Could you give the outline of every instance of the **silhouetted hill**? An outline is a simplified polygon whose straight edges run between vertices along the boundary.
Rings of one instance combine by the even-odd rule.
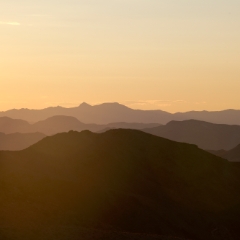
[[[8,134],[13,133],[20,132],[24,132],[28,131],[29,127],[29,123],[26,121],[18,119],[12,119],[8,117],[0,117],[0,132]]]
[[[112,123],[107,125],[87,124],[81,122],[77,119],[73,117],[69,116],[54,116],[44,120],[36,123],[30,124],[27,122],[22,120],[7,118],[9,117],[0,117],[0,132],[7,133],[5,134],[18,132],[21,133],[30,133],[39,132],[43,133],[47,135],[51,135],[63,132],[67,132],[71,130],[78,131],[89,130],[95,132],[101,131],[107,128],[112,129],[112,128],[141,129],[152,127],[159,126],[159,124],[149,123],[151,124],[133,123]]]
[[[136,123],[112,123],[105,125],[90,124],[86,124],[81,122],[77,119],[73,117],[65,116],[55,116],[42,121],[38,122],[32,125],[34,131],[42,132],[48,135],[52,135],[58,133],[71,131],[70,130],[78,131],[89,130],[93,132],[97,132],[107,128],[112,129],[116,129],[120,128],[125,129],[142,129],[150,127],[154,127],[159,126],[159,124],[149,123],[150,124]]]
[[[179,143],[134,130],[112,130],[102,134],[98,134],[87,131],[64,133],[45,138],[41,141],[25,150],[18,152],[0,152],[0,234],[7,239],[21,240],[32,239],[85,239],[82,235],[81,228],[99,229],[90,233],[98,235],[89,239],[116,239],[113,232],[130,233],[120,239],[149,239],[143,234],[148,234],[150,239],[154,239],[153,234],[186,238],[196,240],[231,239],[237,240],[239,235],[240,214],[239,173],[237,168],[227,161],[202,150],[193,145]],[[100,229],[106,232],[110,235],[99,234]],[[162,239],[157,235],[156,239]]]
[[[32,125],[33,132],[34,131],[38,131],[48,135],[51,135],[62,132],[67,132],[71,130],[80,131],[78,132],[85,130],[98,131],[103,128],[102,126],[94,124],[85,124],[81,122],[77,119],[73,117],[67,116],[54,116],[52,117],[47,119],[43,121],[38,122]]]
[[[93,106],[83,103],[77,107],[72,108],[54,107],[48,108],[41,110],[35,110],[23,109],[17,110],[15,109],[4,112],[0,112],[0,116],[7,116],[15,119],[18,118],[26,120],[29,122],[34,122],[41,121],[53,116],[58,115],[62,115],[75,117],[81,121],[87,123],[106,124],[116,122],[131,122],[150,123],[154,122],[159,123],[162,121],[168,121],[169,118],[165,118],[171,114],[159,110],[157,111],[150,111],[134,110],[127,107],[123,105],[116,103],[106,103],[98,105]]]
[[[226,159],[232,162],[240,162],[240,143],[239,145],[232,149],[228,151],[221,150],[219,151],[214,151],[212,150],[208,152],[212,152],[211,153]]]
[[[221,124],[240,125],[240,110],[228,110],[211,112],[205,111],[194,111],[183,113],[178,113],[172,114],[164,111],[158,110],[138,110],[132,109],[120,104],[116,103],[105,103],[98,105],[92,106],[86,103],[83,103],[77,107],[72,108],[56,107],[52,107],[40,110],[36,110],[22,109],[17,110],[15,109],[4,112],[0,112],[0,117],[5,116],[10,117],[16,119],[22,119],[27,121],[31,123],[41,121],[54,116],[59,115],[72,116],[85,123],[106,124],[114,122],[126,122],[130,123],[134,122],[141,123],[152,123],[165,124],[173,120],[180,121],[185,120],[192,119]]]
[[[193,111],[182,113],[175,113],[174,115],[174,119],[171,120],[174,120],[180,121],[192,119],[214,123],[221,124],[236,125],[240,125],[240,110],[236,110],[230,109],[229,110],[217,111]]]
[[[227,150],[231,149],[236,146],[240,143],[240,126],[236,125],[213,124],[206,122],[194,120],[188,120],[184,121],[172,121],[165,125],[143,130],[145,132],[147,132],[157,136],[159,136],[176,141],[194,144],[203,149],[219,150],[222,149]]]
[[[0,133],[0,150],[12,150],[10,151],[22,150],[36,143],[46,137],[44,134],[40,133],[18,133],[8,134]]]

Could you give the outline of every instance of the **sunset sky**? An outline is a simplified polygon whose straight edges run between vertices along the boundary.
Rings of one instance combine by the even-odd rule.
[[[207,110],[240,109],[240,0],[234,0],[74,0],[0,0],[0,111],[15,108],[42,108],[59,105],[67,107],[77,106],[83,101],[93,104],[105,102],[119,102],[132,108],[145,109],[160,109],[171,112],[195,110]]]

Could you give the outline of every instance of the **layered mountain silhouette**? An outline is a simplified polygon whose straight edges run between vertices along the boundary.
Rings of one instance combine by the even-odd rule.
[[[12,119],[8,117],[0,117],[0,132],[8,134],[13,133],[18,133],[16,132],[22,133],[31,132],[33,131],[29,131],[30,124],[26,121],[19,119]]]
[[[8,117],[0,117],[0,132],[7,134],[19,132],[17,133],[30,133],[39,132],[43,133],[47,135],[51,135],[62,132],[67,132],[71,130],[79,131],[88,130],[95,132],[100,131],[106,129],[116,128],[137,129],[141,129],[159,126],[159,124],[151,123],[147,124],[139,123],[112,123],[105,125],[90,124],[86,124],[81,122],[77,119],[73,117],[69,116],[54,116],[45,120],[35,123],[31,124],[26,121],[18,119],[12,119]]]
[[[22,150],[34,144],[43,139],[43,138],[47,136],[41,133],[16,133],[8,134],[0,133],[0,150],[12,150],[10,151]]]
[[[156,121],[156,123],[160,123],[159,119],[162,119],[164,115],[167,121],[170,114],[163,111],[149,111],[146,115],[146,112],[141,110],[134,110],[127,107],[123,105],[116,103],[106,103],[98,105],[92,106],[86,103],[82,103],[80,106],[72,108],[54,107],[47,108],[42,110],[28,110],[30,109],[11,110],[4,112],[0,112],[0,117],[5,116],[16,119],[21,119],[25,120],[29,122],[36,122],[44,120],[53,116],[60,115],[70,116],[74,117],[83,122],[87,123],[106,124],[116,122],[130,122],[151,123]]]
[[[73,239],[181,239],[203,240],[224,239],[238,240],[240,232],[239,228],[240,220],[240,172],[237,163],[232,163],[202,150],[193,145],[175,142],[135,130],[111,130],[101,134],[93,133],[88,131],[63,133],[47,137],[27,149],[18,152],[0,151],[0,233],[1,239],[19,240],[38,239],[64,240]]]
[[[0,117],[9,117],[15,119],[21,119],[27,121],[31,123],[41,121],[54,116],[59,115],[72,116],[85,123],[106,124],[114,122],[127,122],[150,123],[156,123],[165,124],[173,120],[180,121],[185,120],[192,119],[222,124],[227,124],[236,125],[240,124],[240,110],[230,110],[210,112],[204,111],[194,111],[183,113],[178,113],[172,114],[164,111],[158,110],[136,110],[132,109],[120,104],[116,103],[106,103],[92,106],[86,103],[83,103],[77,107],[72,108],[56,107],[52,107],[40,110],[21,109],[17,110],[15,109],[4,112],[0,112]]]
[[[219,149],[229,150],[237,146],[240,142],[240,126],[236,125],[213,124],[206,122],[194,120],[187,120],[185,121],[172,121],[165,125],[147,129],[142,130],[145,132],[151,133],[151,134],[169,139],[180,142],[190,143],[191,144],[196,144],[200,148],[208,150],[221,150]]]
[[[240,110],[236,110],[228,109],[230,110],[216,111],[192,111],[184,113],[175,113],[173,119],[170,120],[173,120],[180,121],[192,119],[203,121],[220,124],[236,125],[240,125]]]
[[[152,123],[128,123],[124,122],[105,124],[107,125],[88,124],[82,123],[76,118],[69,116],[54,116],[44,120],[31,124],[26,121],[18,119],[12,119],[8,117],[0,117],[0,132],[7,134],[16,133],[42,133],[45,135],[52,135],[63,132],[67,132],[71,130],[78,131],[89,130],[93,132],[105,132],[111,129],[136,129],[175,141],[195,144],[200,148],[207,150],[229,150],[237,146],[240,142],[240,126],[238,125],[215,124],[196,120],[176,121],[172,121],[165,125],[163,125]],[[29,137],[31,135],[23,135],[22,138]],[[16,147],[13,147],[12,150],[17,150]],[[18,135],[18,139],[21,139],[20,135]],[[2,146],[4,146],[5,142],[2,142]],[[23,144],[18,149],[22,149]],[[13,146],[17,146],[14,142]],[[32,134],[32,141],[34,138]],[[27,147],[31,145],[24,145]],[[3,148],[2,148],[2,150],[8,150]]]
[[[209,152],[216,155],[226,159],[232,162],[240,162],[240,143],[239,145],[232,149],[228,151],[223,150],[213,151],[215,150],[210,150]]]

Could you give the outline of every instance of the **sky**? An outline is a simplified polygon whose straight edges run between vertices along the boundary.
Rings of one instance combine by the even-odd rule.
[[[37,109],[52,106],[59,106],[72,107],[84,102],[95,105],[104,102],[118,102],[135,109],[160,109],[170,112],[180,112],[194,110],[203,110],[216,111],[226,109],[240,109],[240,0],[232,0],[100,0],[0,0],[0,111],[16,108],[31,108]]]

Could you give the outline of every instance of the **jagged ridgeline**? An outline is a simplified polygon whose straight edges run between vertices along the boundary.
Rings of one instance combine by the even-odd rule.
[[[238,163],[232,163],[204,151],[193,145],[175,142],[135,130],[112,130],[100,134],[84,131],[80,133],[72,131],[45,138],[29,148],[18,152],[0,151],[0,239],[16,240],[41,239],[57,240],[78,239],[185,239],[199,240],[228,239],[239,240],[240,232],[240,171]]]

